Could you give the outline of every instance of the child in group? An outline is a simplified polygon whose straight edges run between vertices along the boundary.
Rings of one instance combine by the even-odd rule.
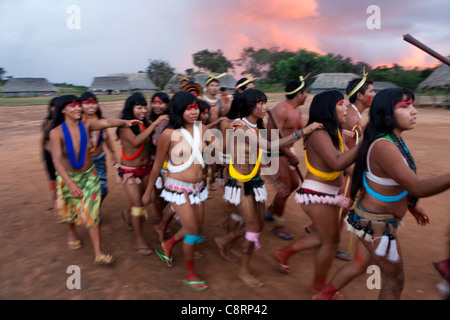
[[[53,163],[57,172],[57,213],[68,226],[68,248],[75,250],[81,248],[81,243],[76,232],[75,225],[83,225],[88,228],[90,237],[94,247],[95,255],[94,263],[108,265],[112,263],[114,259],[112,255],[103,253],[101,249],[100,222],[99,210],[100,206],[100,180],[93,164],[92,158],[88,150],[88,136],[91,131],[105,129],[111,127],[131,126],[141,124],[139,120],[106,119],[81,121],[82,113],[81,100],[74,95],[64,95],[59,97],[56,103],[50,137]]]
[[[52,120],[56,101],[58,97],[55,97],[50,100],[47,110],[47,115],[43,122],[42,127],[43,135],[42,144],[43,158],[45,162],[47,173],[48,173],[50,189],[52,193],[52,206],[47,210],[51,210],[55,208],[56,192],[56,175],[54,166],[52,160],[51,153],[51,149],[49,136],[49,132],[51,128]]]

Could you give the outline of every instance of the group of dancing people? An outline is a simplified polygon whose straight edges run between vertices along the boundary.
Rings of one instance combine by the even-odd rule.
[[[116,258],[102,251],[100,204],[108,193],[103,140],[113,156],[118,178],[124,187],[130,205],[120,213],[128,228],[133,231],[136,251],[145,256],[155,253],[167,268],[174,266],[172,251],[176,244],[182,243],[186,273],[182,282],[194,291],[205,291],[209,285],[195,270],[196,246],[204,240],[202,233],[205,215],[205,203],[212,188],[221,187],[229,216],[222,224],[227,234],[213,238],[224,260],[234,251],[242,260],[237,276],[250,288],[264,285],[251,271],[251,256],[261,247],[259,239],[266,219],[273,222],[272,233],[292,243],[272,253],[280,272],[290,273],[289,257],[300,251],[316,247],[315,272],[310,287],[315,299],[331,299],[340,297],[339,290],[373,264],[380,266],[382,278],[381,299],[400,299],[404,279],[402,257],[396,231],[408,210],[422,226],[430,222],[429,216],[418,203],[418,198],[430,196],[450,188],[450,172],[427,180],[417,176],[414,160],[402,137],[402,132],[415,129],[417,118],[413,92],[400,88],[380,90],[376,95],[366,73],[362,78],[351,81],[346,91],[350,104],[344,104],[344,95],[336,89],[316,94],[310,103],[308,122],[304,124],[300,109],[307,97],[306,77],[290,80],[285,87],[285,100],[266,111],[267,95],[254,88],[253,79],[245,78],[238,82],[234,97],[219,96],[220,76],[211,75],[205,83],[204,93],[189,81],[170,98],[165,92],[157,92],[150,98],[150,107],[141,92],[127,97],[120,119],[103,119],[97,97],[88,91],[80,96],[66,95],[57,98],[45,129],[46,164],[54,167],[55,209],[59,218],[68,225],[68,248],[75,250],[82,247],[75,226],[82,225],[88,228],[95,253],[94,263],[110,266]],[[339,245],[340,233],[344,226],[358,236],[353,259],[328,280],[328,274]],[[288,230],[284,212],[288,197],[294,193],[295,200],[312,221],[305,236],[297,238]],[[154,251],[146,244],[142,223],[148,216],[147,209],[152,203],[160,222],[155,228],[161,243]],[[278,161],[278,171],[270,177],[276,193],[270,204],[261,169],[268,162]],[[299,162],[293,146],[299,140],[303,141],[307,171],[304,178],[298,167]],[[121,150],[116,150],[105,129],[116,127],[116,138],[120,140]],[[173,235],[166,237],[167,226],[175,216],[181,226]],[[363,123],[361,113],[369,108],[369,122]],[[240,132],[246,139],[235,139]]]

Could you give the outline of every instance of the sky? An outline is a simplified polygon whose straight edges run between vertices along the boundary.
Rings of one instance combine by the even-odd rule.
[[[407,32],[444,56],[450,55],[450,0],[413,1],[409,0],[362,0],[358,1],[342,0],[126,0],[0,0],[0,67],[8,72],[3,77],[45,77],[51,82],[90,86],[94,77],[118,73],[133,73],[146,70],[151,59],[166,61],[180,73],[193,67],[192,54],[205,49],[212,51],[221,50],[227,59],[234,60],[239,58],[244,48],[251,47],[255,49],[277,47],[281,50],[297,51],[303,48],[323,54],[332,53],[351,58],[353,62],[362,61],[372,66],[398,64],[407,68],[424,68],[437,66],[440,62],[402,39]],[[377,7],[377,11],[367,9],[373,5]],[[234,76],[241,76],[236,70]]]

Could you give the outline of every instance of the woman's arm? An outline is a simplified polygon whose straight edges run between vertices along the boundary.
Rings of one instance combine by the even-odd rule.
[[[376,143],[372,150],[371,156],[374,164],[382,169],[390,178],[394,180],[403,188],[416,197],[419,198],[431,196],[444,191],[450,188],[450,172],[433,178],[421,179],[408,165],[405,161],[400,151],[392,142],[386,141],[380,141]]]
[[[148,139],[151,134],[160,122],[165,119],[169,119],[167,115],[162,115],[146,129],[137,135],[131,134],[122,134],[120,135],[121,139],[126,139],[129,144],[133,147],[138,147]],[[139,121],[139,124],[143,122],[141,122],[137,119],[136,121]],[[125,120],[128,121],[134,121],[134,120]]]
[[[171,138],[173,130],[171,129],[166,129],[161,135],[158,140],[156,156],[149,179],[146,189],[142,197],[142,201],[146,207],[151,201],[151,198],[154,186],[159,175],[160,171],[169,152],[170,148]]]
[[[319,156],[327,167],[334,171],[340,171],[344,170],[352,164],[356,159],[360,146],[361,145],[356,146],[349,150],[342,153],[338,152],[333,144],[329,135],[325,130],[315,131],[308,139],[308,144]]]
[[[249,140],[249,144],[257,144],[258,148],[262,148],[264,150],[272,151],[281,149],[292,145],[306,135],[308,135],[315,130],[324,127],[321,123],[314,122],[303,129],[293,133],[293,134],[278,140],[270,141],[261,137],[251,134],[250,135],[246,134]],[[232,123],[232,126],[236,129],[241,129],[246,127],[241,120],[237,120]],[[244,134],[244,131],[240,131]],[[239,130],[238,133],[239,136]]]

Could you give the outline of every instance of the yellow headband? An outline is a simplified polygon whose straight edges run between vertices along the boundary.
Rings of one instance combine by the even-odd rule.
[[[310,72],[304,79],[303,76],[300,76],[299,78],[301,82],[301,85],[297,88],[294,90],[290,92],[286,92],[286,95],[290,95],[299,91],[303,88],[305,84],[305,80],[307,79],[310,74]]]
[[[214,75],[210,73],[208,74],[209,78],[206,80],[205,85],[206,86],[213,80],[217,80],[222,77],[226,75],[227,75],[226,71],[225,73],[223,73],[217,76],[214,76]]]
[[[365,65],[363,68],[363,77],[361,81],[358,84],[348,95],[349,98],[354,94],[363,86],[366,81],[368,73],[365,72]]]
[[[253,82],[258,78],[253,78],[247,77],[246,76],[247,80],[241,83],[235,87],[236,90],[243,86],[244,86],[251,82]]]

